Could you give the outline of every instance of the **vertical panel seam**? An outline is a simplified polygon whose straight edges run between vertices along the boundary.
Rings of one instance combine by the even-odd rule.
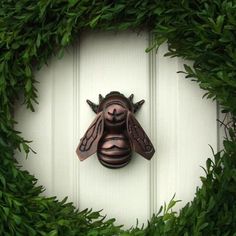
[[[182,76],[182,73],[179,73],[177,77],[176,86],[176,98],[177,96],[176,103],[176,126],[175,131],[176,149],[176,153],[175,158],[177,158],[176,162],[176,166],[174,175],[176,190],[177,191],[173,194],[177,195],[177,199],[180,191],[180,178],[178,173],[181,168],[181,164],[180,147],[180,142],[178,136],[179,135],[180,135],[180,94],[180,80],[184,78],[180,77]],[[183,71],[183,61],[181,58],[177,58],[177,67],[178,71],[175,72],[178,73],[179,71]]]
[[[74,153],[76,149],[78,143],[79,137],[78,138],[79,130],[79,102],[79,52],[79,44],[75,44],[74,46],[73,44],[73,156],[72,154],[73,160],[73,177],[72,182],[73,188],[73,201],[76,207],[78,207],[79,197],[79,174],[78,170],[79,166],[79,162]]]
[[[156,72],[157,74],[156,67],[156,52],[154,48],[149,54],[149,86],[150,116],[149,120],[150,132],[150,137],[152,141],[155,148],[156,149],[157,149],[156,144],[156,139],[157,137],[156,132],[157,128],[156,111],[157,102],[156,101],[157,94],[156,81]],[[155,154],[150,162],[149,177],[150,188],[149,186],[150,191],[150,195],[149,212],[150,218],[156,211],[157,213],[157,158]],[[149,37],[149,46],[153,45],[154,38],[152,34],[150,32]]]
[[[217,141],[216,139],[217,143],[217,152],[221,151],[220,150],[221,144],[221,139],[220,124],[219,122],[220,118],[220,106],[218,102],[216,104],[216,115],[217,119],[216,123]]]
[[[51,158],[52,156],[51,163],[51,187],[52,195],[55,195],[55,159],[55,67],[52,63],[51,67],[52,73],[52,86],[51,103]]]

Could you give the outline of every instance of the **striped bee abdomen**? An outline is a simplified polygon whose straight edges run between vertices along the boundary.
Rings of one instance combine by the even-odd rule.
[[[103,165],[109,168],[120,168],[128,164],[131,159],[132,149],[131,151],[130,143],[127,137],[123,134],[118,134],[114,133],[116,134],[105,134],[101,139],[99,143],[97,152],[98,158],[102,165]]]

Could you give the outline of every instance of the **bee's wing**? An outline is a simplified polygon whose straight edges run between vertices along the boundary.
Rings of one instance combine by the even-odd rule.
[[[90,155],[94,154],[97,150],[98,143],[103,133],[104,127],[103,112],[100,112],[96,117],[95,119],[89,127],[85,134],[81,139],[76,151],[77,154],[80,160],[82,161],[89,157]]]
[[[127,131],[131,145],[133,150],[138,153],[145,158],[149,160],[151,159],[155,151],[155,150],[150,140],[145,132],[141,126],[135,118],[133,114],[129,111],[128,110],[127,119],[127,124],[126,122],[127,127]]]

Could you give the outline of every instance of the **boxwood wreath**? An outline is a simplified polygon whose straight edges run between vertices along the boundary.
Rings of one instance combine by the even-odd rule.
[[[224,0],[180,0],[176,1],[156,0],[115,0],[40,0],[36,1],[26,0],[17,1],[11,0],[2,0],[0,11],[0,121],[0,220],[0,235],[88,235],[92,236],[103,235],[152,235],[171,236],[175,235],[186,236],[210,235],[229,236],[236,235],[236,143],[235,128],[236,106],[236,1]],[[186,77],[195,80],[202,89],[206,90],[206,97],[217,101],[227,115],[231,117],[230,122],[224,125],[227,130],[227,134],[223,142],[224,149],[219,152],[213,152],[213,158],[206,161],[205,176],[201,177],[202,185],[196,192],[194,199],[189,203],[177,214],[171,209],[177,202],[173,199],[151,218],[146,227],[134,227],[129,230],[124,230],[116,224],[114,219],[108,220],[103,217],[100,212],[94,212],[90,210],[79,211],[75,209],[72,203],[67,203],[66,199],[59,202],[56,197],[45,197],[41,195],[43,188],[36,185],[37,180],[26,171],[21,170],[14,158],[14,153],[18,149],[28,154],[31,150],[28,142],[14,128],[15,121],[13,114],[14,104],[20,93],[24,92],[24,104],[33,111],[37,98],[36,82],[32,72],[46,63],[52,55],[62,55],[64,49],[76,39],[80,32],[85,29],[96,29],[116,31],[130,29],[137,31],[147,29],[154,35],[154,42],[153,47],[147,50],[157,50],[160,44],[167,41],[169,51],[166,55],[173,57],[177,56],[193,61],[193,67],[185,66]]]

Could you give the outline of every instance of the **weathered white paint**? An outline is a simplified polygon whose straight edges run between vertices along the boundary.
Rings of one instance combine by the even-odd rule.
[[[172,59],[163,56],[167,50],[165,45],[160,48],[157,54],[153,52],[149,54],[144,52],[149,43],[149,38],[147,33],[124,32],[115,34],[110,32],[86,32],[81,35],[78,44],[70,48],[62,60],[52,59],[48,66],[36,73],[36,78],[40,81],[39,88],[39,105],[34,114],[19,106],[15,110],[18,122],[17,129],[22,130],[25,138],[34,140],[32,147],[37,151],[37,155],[31,154],[26,162],[18,153],[18,158],[24,168],[35,174],[41,184],[46,187],[46,195],[68,196],[80,209],[89,208],[96,210],[104,209],[103,213],[118,219],[118,223],[123,223],[128,227],[136,223],[136,218],[145,223],[152,213],[157,211],[164,201],[168,202],[176,192],[176,199],[184,200],[176,208],[180,207],[193,198],[196,186],[200,184],[199,177],[203,172],[200,167],[211,154],[208,144],[215,148],[217,147],[217,126],[216,122],[217,112],[215,103],[201,99],[203,93],[196,84],[184,79],[184,75],[175,73],[183,68],[184,61],[176,58]],[[151,162],[134,153],[131,163],[123,169],[113,170],[104,168],[94,156],[80,163],[75,154],[75,150],[80,138],[84,133],[95,116],[86,103],[86,98],[98,103],[98,93],[104,95],[113,90],[120,91],[126,95],[135,94],[135,101],[142,99],[146,101],[139,113],[137,118],[151,138],[156,148],[156,153]]]

